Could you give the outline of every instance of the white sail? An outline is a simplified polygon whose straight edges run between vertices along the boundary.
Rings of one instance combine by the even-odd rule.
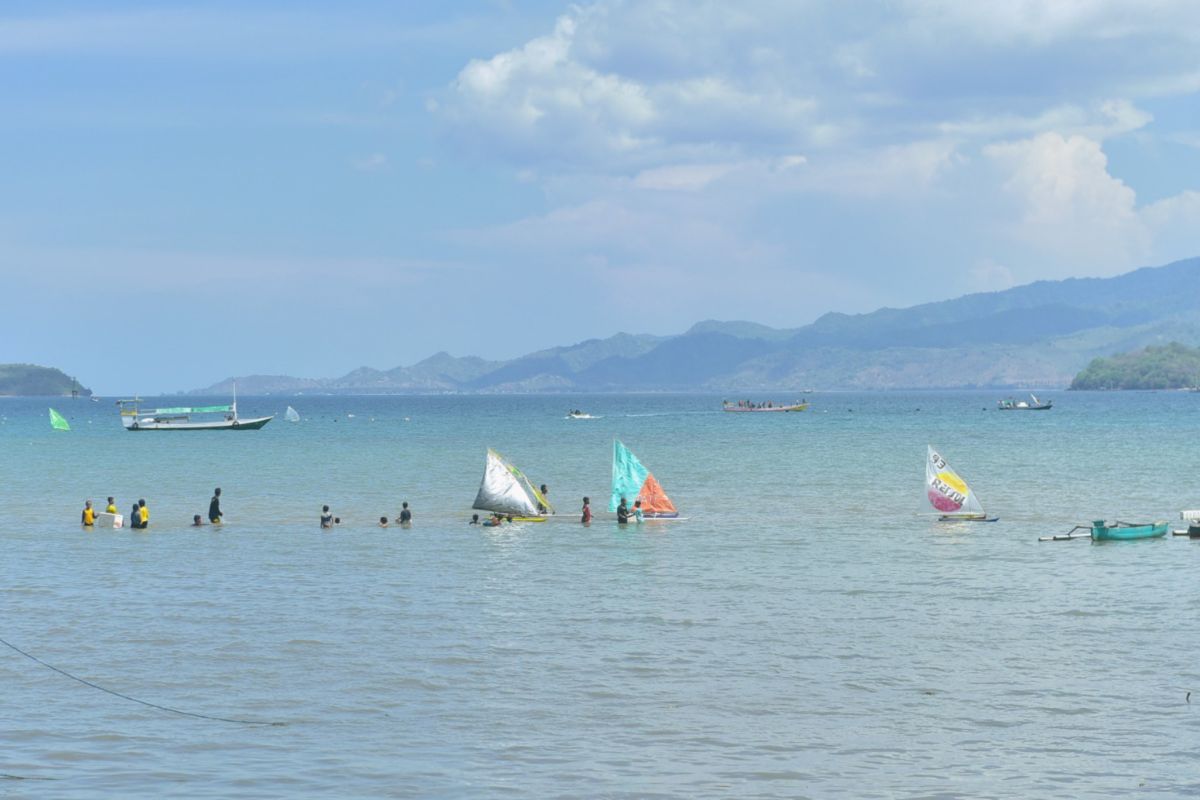
[[[489,448],[487,455],[485,471],[473,508],[512,516],[533,517],[542,514],[538,507],[537,493],[520,470],[510,464],[497,453]]]
[[[984,510],[977,496],[963,479],[950,467],[942,456],[931,446],[927,446],[926,477],[926,496],[933,509],[947,517],[984,517]]]
[[[300,416],[296,410],[289,405],[286,410],[285,414],[285,418],[290,422],[300,422]]]

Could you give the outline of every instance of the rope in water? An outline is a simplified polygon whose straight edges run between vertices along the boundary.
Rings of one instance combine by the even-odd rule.
[[[281,726],[285,724],[281,722],[260,721],[228,718],[187,711],[143,700],[99,685],[46,662],[36,656],[1,638],[0,643],[40,665],[68,678],[87,686],[122,699],[162,711],[184,716],[214,721],[245,725],[266,726]]]

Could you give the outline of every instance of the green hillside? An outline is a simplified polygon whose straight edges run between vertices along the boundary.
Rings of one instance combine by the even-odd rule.
[[[0,396],[70,396],[75,389],[80,396],[91,396],[91,390],[78,385],[74,379],[57,369],[28,364],[0,364]]]
[[[1176,341],[1164,346],[1149,346],[1139,351],[1114,355],[1108,358],[1096,358],[1073,380],[1069,388],[1075,390],[1177,389],[1200,386],[1200,348],[1188,347]]]

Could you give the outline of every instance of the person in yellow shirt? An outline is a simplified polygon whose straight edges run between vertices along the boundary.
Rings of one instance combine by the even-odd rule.
[[[93,509],[91,500],[87,500],[81,515],[81,524],[86,527],[93,527],[95,520],[95,510]]]
[[[118,514],[117,509],[115,503],[114,497],[110,496],[107,499],[108,504],[106,509],[106,513],[113,514]]]
[[[138,504],[138,511],[140,519],[140,528],[148,528],[149,518],[150,517],[148,508],[144,499],[139,499]]]

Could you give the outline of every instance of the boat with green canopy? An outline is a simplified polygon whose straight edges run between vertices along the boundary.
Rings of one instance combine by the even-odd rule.
[[[128,431],[171,430],[175,431],[216,430],[259,430],[274,417],[239,418],[235,391],[233,402],[226,405],[191,406],[148,409],[141,408],[141,399],[117,400],[123,426]]]

